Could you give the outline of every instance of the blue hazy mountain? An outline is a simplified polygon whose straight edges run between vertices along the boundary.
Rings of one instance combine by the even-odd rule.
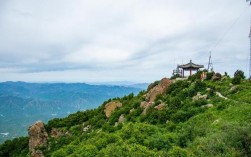
[[[101,103],[110,98],[119,97],[126,95],[130,93],[137,93],[145,87],[143,86],[125,86],[103,85],[91,85],[83,83],[36,83],[14,82],[5,82],[0,84],[0,143],[7,139],[10,139],[14,137],[26,135],[28,126],[38,120],[46,121],[52,118],[59,117],[64,117],[69,114],[77,111],[95,108],[101,104]]]

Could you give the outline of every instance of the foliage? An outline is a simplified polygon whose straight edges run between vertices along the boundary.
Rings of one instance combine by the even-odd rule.
[[[177,81],[171,84],[165,93],[158,96],[156,100],[146,109],[146,114],[142,114],[144,108],[141,107],[141,103],[144,99],[145,91],[141,92],[136,96],[132,94],[119,98],[114,98],[103,103],[99,108],[76,113],[64,118],[50,120],[45,128],[49,131],[53,128],[61,128],[66,131],[70,131],[70,135],[57,138],[50,138],[49,145],[50,149],[44,151],[45,156],[52,156],[56,157],[61,156],[103,156],[164,156],[179,157],[210,156],[251,156],[251,91],[251,84],[243,79],[240,85],[230,85],[232,79],[227,77],[219,81],[213,81],[210,79],[202,81],[198,78],[199,74],[195,74],[189,80]],[[23,152],[27,154],[28,151],[26,139],[23,144],[17,144],[14,140],[6,143],[0,146],[0,153],[6,152],[4,155],[16,152]],[[123,104],[121,108],[117,108],[112,114],[110,118],[106,118],[104,111],[106,103],[111,101],[118,101]],[[123,114],[127,121],[118,124],[118,119]],[[197,96],[198,92],[202,95],[206,95],[206,98],[192,99]],[[83,128],[88,125],[92,126],[88,132],[82,132]],[[160,104],[164,106],[161,110],[154,108]],[[217,92],[227,97],[227,99],[218,96]]]
[[[246,78],[245,77],[245,76],[243,71],[239,70],[237,70],[234,74],[234,78],[232,80],[232,84],[236,85],[241,83],[241,80]]]
[[[154,87],[159,84],[160,81],[155,81],[155,82],[150,84],[147,89],[147,91],[148,91]]]
[[[12,156],[18,157],[22,157],[27,155],[28,153],[28,144],[29,140],[28,137],[19,137],[21,138],[16,138],[13,140],[12,141],[8,140],[3,143],[5,144],[0,145],[0,156],[3,157],[14,157]]]
[[[245,76],[243,71],[241,70],[237,70],[234,74],[234,79],[236,77],[240,77],[241,79],[245,79]]]
[[[208,72],[206,76],[206,80],[211,80],[214,74],[214,72]]]

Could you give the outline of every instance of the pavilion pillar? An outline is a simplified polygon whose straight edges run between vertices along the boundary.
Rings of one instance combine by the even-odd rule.
[[[192,69],[190,69],[190,77],[192,74]]]
[[[184,68],[182,71],[182,76],[184,79]]]

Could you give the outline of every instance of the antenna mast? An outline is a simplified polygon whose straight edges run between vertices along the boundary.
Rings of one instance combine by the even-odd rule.
[[[250,42],[250,49],[249,62],[249,78],[247,78],[251,80],[251,24],[250,26],[250,32],[249,36]]]
[[[210,53],[208,65],[208,73],[209,71],[213,72],[213,64],[211,54],[211,50]],[[250,41],[251,41],[251,40],[250,39]],[[250,43],[251,45],[251,42]],[[250,48],[250,50],[251,50],[251,49]]]
[[[250,31],[249,35],[250,43],[250,50],[249,63],[249,78],[247,79],[251,80],[251,18],[250,20]],[[246,0],[247,1],[251,6],[251,0]]]

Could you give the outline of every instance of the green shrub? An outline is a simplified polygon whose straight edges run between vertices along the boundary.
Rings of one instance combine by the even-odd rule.
[[[188,151],[179,147],[176,146],[172,148],[168,153],[168,157],[187,157],[192,155],[189,155]]]
[[[236,85],[241,83],[241,77],[239,76],[237,76],[232,79],[232,84]]]
[[[214,72],[208,72],[206,75],[206,80],[211,80],[214,74]]]
[[[245,79],[245,76],[243,71],[242,70],[238,70],[234,73],[234,77],[240,77],[241,79]]]

